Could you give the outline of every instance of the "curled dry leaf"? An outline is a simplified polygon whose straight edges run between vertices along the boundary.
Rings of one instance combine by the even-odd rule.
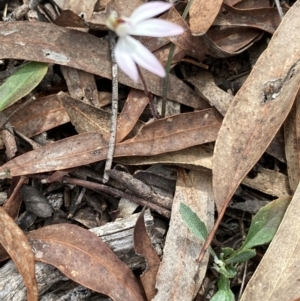
[[[93,290],[104,294],[110,297],[115,301],[143,301],[139,286],[135,277],[131,271],[110,249],[104,242],[94,234],[78,226],[70,224],[58,224],[41,228],[28,234],[28,238],[35,251],[36,260],[53,265],[71,279]]]
[[[22,230],[18,227],[14,221],[6,212],[6,211],[0,208],[0,241],[2,245],[8,253],[14,262],[18,269],[24,280],[25,285],[27,289],[27,300],[38,301],[38,289],[36,280],[35,275],[35,266],[34,255],[29,244],[27,239]]]
[[[177,115],[158,120],[150,124],[144,126],[137,135],[133,138],[117,144],[114,155],[115,157],[134,156],[149,156],[174,151],[192,146],[215,141],[221,124],[221,117],[215,109],[209,109],[201,111]],[[93,132],[89,132],[55,142],[17,157],[0,167],[0,172],[9,170],[11,176],[23,175],[65,169],[88,164],[105,159],[107,154],[107,144],[99,144],[102,138],[101,134]]]
[[[237,9],[230,6],[224,4],[225,9],[226,8],[225,12],[221,12],[217,17],[213,23],[213,25],[226,26],[235,26],[250,27],[260,29],[269,33],[273,34],[281,22],[280,17],[276,8],[271,8],[265,7],[267,8],[245,9]]]
[[[288,114],[291,108],[298,91],[300,83],[300,42],[298,38],[300,31],[298,16],[300,12],[300,2],[298,1],[290,9],[269,43],[268,48],[263,52],[245,83],[235,96],[223,121],[216,144],[213,162],[213,183],[216,206],[219,213],[226,207],[239,184],[265,151]]]
[[[141,281],[148,301],[152,300],[156,293],[155,286],[157,272],[160,264],[160,260],[155,250],[152,245],[151,240],[148,235],[145,224],[144,218],[145,208],[144,208],[139,217],[136,223],[134,230],[134,249],[136,253],[144,256],[146,260],[146,269],[141,277]]]

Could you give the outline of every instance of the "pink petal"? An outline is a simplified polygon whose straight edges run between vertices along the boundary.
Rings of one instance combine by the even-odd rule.
[[[148,2],[139,6],[131,15],[129,19],[132,23],[133,24],[137,24],[137,23],[153,17],[164,12],[169,9],[173,5],[170,3],[168,3],[160,1],[155,1],[151,2]]]
[[[156,37],[160,37],[173,36],[181,34],[184,32],[184,29],[180,26],[176,24],[163,20],[159,19],[150,19],[141,22],[137,24],[132,28],[130,28],[129,33],[129,34],[134,35],[149,36]]]
[[[136,65],[131,55],[131,52],[135,50],[133,49],[131,45],[127,43],[127,37],[123,38],[119,38],[115,50],[115,58],[118,65],[121,70],[131,78],[134,82],[138,82],[139,77]]]
[[[134,47],[134,51],[131,52],[131,56],[132,58],[137,64],[153,73],[161,77],[165,77],[165,71],[161,64],[155,56],[145,47],[138,41],[133,38],[129,36],[126,39],[127,46],[128,44],[132,50]]]

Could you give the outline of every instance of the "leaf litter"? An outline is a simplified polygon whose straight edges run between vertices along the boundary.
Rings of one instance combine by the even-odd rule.
[[[201,0],[194,0],[186,22],[181,16],[185,6],[181,2],[160,17],[181,25],[186,30],[180,37],[163,38],[139,37],[140,41],[157,56],[161,63],[166,64],[171,43],[176,44],[167,91],[167,101],[176,103],[177,113],[152,121],[142,83],[133,83],[124,73],[118,72],[120,108],[114,162],[113,179],[106,185],[95,183],[103,180],[102,162],[106,159],[111,115],[108,101],[112,75],[105,21],[111,10],[129,16],[142,2],[136,1],[97,3],[93,0],[85,3],[81,1],[52,1],[51,6],[57,5],[62,11],[60,16],[41,5],[30,10],[28,4],[22,14],[15,11],[5,19],[10,20],[26,17],[21,21],[0,21],[0,55],[3,59],[0,74],[9,84],[23,69],[10,76],[9,69],[26,61],[33,62],[26,65],[40,67],[28,81],[18,80],[2,100],[3,115],[10,118],[2,124],[1,152],[6,147],[7,157],[1,156],[0,174],[5,179],[1,191],[10,186],[15,190],[3,207],[3,221],[0,257],[3,261],[10,256],[17,266],[26,284],[28,300],[36,300],[37,294],[32,252],[20,227],[25,231],[35,253],[35,260],[45,262],[59,268],[67,277],[93,291],[109,296],[114,300],[169,300],[202,298],[207,298],[204,292],[217,289],[208,256],[201,262],[196,262],[204,242],[195,239],[180,218],[179,203],[183,202],[193,209],[209,229],[213,228],[213,201],[219,215],[210,239],[219,225],[212,247],[217,250],[225,244],[237,243],[242,237],[242,229],[230,230],[224,226],[238,221],[247,231],[251,217],[245,203],[270,203],[276,196],[287,200],[294,195],[290,207],[297,203],[299,176],[298,126],[299,52],[298,0],[290,8],[286,5],[283,9],[285,16],[282,22],[275,8],[266,1],[219,1],[213,5]],[[131,251],[124,257],[131,258],[135,252],[145,256],[144,263],[136,268],[137,279],[131,271],[101,240],[67,218],[68,212],[83,211],[83,217],[75,222],[84,225],[113,225],[118,215],[120,197],[130,197],[129,203],[139,198],[144,205],[152,199],[144,194],[149,189],[149,196],[159,195],[154,205],[149,205],[156,213],[166,209],[160,200],[170,199],[170,191],[158,184],[165,176],[166,180],[173,173],[178,177],[170,214],[169,207],[163,218],[155,213],[154,236],[145,232],[145,222],[140,215],[134,234],[128,232]],[[263,296],[269,300],[282,300],[288,290],[291,301],[299,297],[299,292],[287,280],[297,278],[296,266],[298,258],[291,262],[287,249],[297,253],[297,235],[290,230],[297,221],[296,210],[288,209],[276,236],[240,300],[261,300],[264,290],[256,288],[268,278],[272,291]],[[158,105],[163,94],[164,80],[142,69],[148,88]],[[128,193],[124,188],[139,184],[130,175],[149,167],[161,166],[149,175],[142,192],[137,186]],[[156,241],[165,225],[169,225],[163,254],[158,250]],[[57,206],[50,209],[47,198],[54,199],[58,191],[63,197],[63,202],[56,198]],[[273,138],[284,123],[284,140]],[[58,25],[31,16],[36,11]],[[32,202],[37,195],[43,203],[42,210]],[[243,281],[238,274],[231,284],[232,288]],[[248,264],[249,276],[255,270],[251,259]],[[16,136],[11,143],[6,137],[8,132]],[[39,218],[31,221],[32,211],[38,212]],[[274,270],[282,272],[276,283]],[[170,174],[166,165],[177,167]],[[118,177],[125,174],[123,183]],[[104,190],[98,189],[96,185],[103,185]],[[272,151],[266,148],[272,143]],[[280,257],[275,266],[273,261]],[[82,171],[84,165],[89,171]],[[28,195],[21,192],[28,189]]]

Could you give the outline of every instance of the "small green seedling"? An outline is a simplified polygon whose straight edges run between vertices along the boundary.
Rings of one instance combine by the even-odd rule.
[[[259,210],[259,211],[253,218],[246,238],[243,244],[236,250],[226,247],[221,250],[220,258],[219,259],[211,247],[208,249],[214,260],[213,268],[220,274],[218,281],[218,290],[211,300],[212,301],[235,301],[234,295],[230,288],[230,281],[237,273],[237,264],[245,262],[256,255],[256,251],[253,247],[268,243],[273,239],[286,211],[291,199],[290,197],[282,197],[272,202]],[[194,211],[188,206],[181,202],[180,207],[180,213],[183,220],[187,225],[191,232],[201,241],[205,241],[208,235],[207,229],[205,225]]]

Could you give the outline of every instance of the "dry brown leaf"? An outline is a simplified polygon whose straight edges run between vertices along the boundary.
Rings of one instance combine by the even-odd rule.
[[[200,263],[196,261],[203,243],[192,234],[182,219],[179,210],[181,202],[189,206],[192,210],[196,212],[201,219],[206,225],[209,231],[213,225],[214,209],[212,186],[212,180],[210,172],[190,171],[188,175],[183,169],[179,169],[171,216],[170,225],[168,232],[164,249],[164,256],[158,272],[156,288],[158,292],[153,301],[167,301],[180,300],[189,301],[193,299],[198,291],[205,275],[209,256],[207,252],[205,260]]]
[[[233,26],[250,27],[263,30],[269,33],[273,34],[279,25],[281,21],[280,17],[276,8],[272,8],[266,7],[267,8],[244,9],[240,9],[234,8],[225,4],[224,5],[225,11],[220,12],[217,17],[213,23],[213,25],[224,26]],[[286,10],[283,11],[286,12]]]
[[[52,24],[41,22],[20,22],[4,22],[0,23],[0,57],[5,58],[23,59],[33,61],[37,61],[68,66],[89,72],[107,78],[111,78],[111,61],[109,55],[108,41],[100,39],[87,33],[82,32],[59,27]],[[180,80],[174,76],[170,74],[168,94],[168,99],[176,101],[196,109],[201,109],[207,107],[206,102],[202,100],[193,90]],[[163,79],[145,70],[142,70],[149,91],[161,97],[163,89]],[[125,85],[142,90],[144,89],[141,83],[134,83],[125,74],[119,71],[119,82]],[[39,34],[43,31],[43,35]]]
[[[103,136],[108,134],[110,129],[110,125],[111,115],[110,113],[99,108],[93,106],[71,97],[67,93],[60,92],[58,95],[59,100],[60,100],[68,114],[71,122],[75,127],[78,133],[91,132],[95,131],[99,133]],[[99,137],[99,145],[104,144],[108,141],[103,137],[101,139]]]
[[[34,231],[28,234],[28,238],[35,251],[35,256],[36,260],[53,265],[71,279],[93,290],[109,296],[115,301],[144,301],[137,280],[127,265],[120,260],[101,239],[94,234],[78,226],[70,224],[57,224],[55,225],[47,226]]]
[[[284,129],[285,149],[286,157],[287,161],[288,175],[290,187],[294,192],[299,184],[300,176],[300,136],[299,132],[300,122],[300,94],[298,93],[293,107],[289,115],[284,124]]]
[[[17,218],[19,213],[20,207],[22,203],[22,198],[20,192],[20,187],[21,187],[23,183],[27,183],[27,178],[25,177],[14,177],[11,182],[11,185],[8,193],[9,197],[7,201],[3,206],[3,208],[12,219],[13,219]],[[1,244],[0,246],[0,262],[1,262],[9,258],[9,254],[8,254],[5,249]]]
[[[224,3],[228,5],[233,6],[233,5],[227,2],[236,2],[236,4],[234,5],[236,8],[244,9],[245,8],[260,8],[265,7],[263,8],[270,7],[270,1],[268,0],[240,0],[242,1],[232,0],[225,0]]]
[[[27,291],[27,300],[38,301],[38,289],[36,280],[35,275],[35,266],[34,255],[29,244],[27,239],[22,230],[18,227],[13,219],[8,215],[4,209],[0,208],[0,241],[2,245],[10,256],[11,257],[23,278]]]
[[[84,102],[88,104],[94,105],[95,107],[99,107],[97,86],[94,75],[90,73],[80,70],[65,66],[61,66],[61,70],[64,76],[64,78],[68,87],[68,91],[71,97],[75,98]]]
[[[58,5],[61,10],[70,10],[74,12],[76,14],[80,14],[80,15],[82,18],[91,17],[93,12],[94,7],[96,3],[99,0],[87,0],[83,1],[79,0],[67,0],[69,1],[63,0],[54,0],[54,2]]]
[[[185,80],[194,85],[197,93],[203,98],[207,100],[210,105],[215,107],[224,117],[227,111],[233,96],[219,88],[215,83],[213,75],[209,72],[205,70],[198,70],[197,75],[186,78]]]
[[[198,0],[194,0],[189,10],[189,16],[190,28],[193,35],[197,36],[202,35],[206,33],[213,23],[221,7],[223,1],[221,0],[214,1]]]
[[[205,145],[199,145],[182,150],[164,154],[148,157],[138,157],[140,156],[121,158],[116,158],[115,161],[122,164],[129,165],[141,165],[164,164],[180,166],[187,169],[198,170],[203,170],[203,168],[212,169],[212,164],[213,150]],[[247,176],[243,179],[242,184],[267,194],[277,197],[291,195],[291,193],[287,176],[275,170],[272,170],[261,168],[254,179]]]
[[[216,57],[226,57],[238,54],[243,52],[251,46],[258,40],[261,38],[262,34],[260,30],[252,28],[235,28],[237,27],[230,28],[224,27],[220,28],[216,27],[212,27],[202,39],[205,43],[208,49],[208,53]]]
[[[60,102],[57,95],[51,95],[40,98],[38,98],[30,103],[20,110],[15,113],[10,117],[10,121],[15,129],[23,133],[26,137],[31,137],[53,128],[70,121],[69,117],[66,111]],[[3,111],[8,116],[16,110],[20,105],[19,104],[9,107]]]
[[[155,286],[157,272],[160,264],[160,260],[155,250],[152,245],[151,240],[148,235],[145,224],[144,217],[145,207],[139,216],[134,229],[134,249],[137,254],[140,254],[145,257],[146,261],[146,269],[141,277],[141,281],[148,301],[152,300],[156,293]]]
[[[138,134],[133,138],[117,144],[114,155],[115,157],[132,156],[149,156],[174,151],[209,142],[215,141],[217,135],[221,124],[221,118],[218,112],[214,109],[208,109],[202,111],[177,115],[158,120],[150,124],[144,126]],[[101,134],[93,132],[89,132],[55,142],[17,157],[0,167],[0,172],[10,170],[10,175],[12,176],[31,174],[56,170],[66,169],[77,166],[85,165],[105,159],[107,154],[107,145],[100,144],[101,139]]]
[[[282,124],[289,112],[299,88],[300,80],[300,40],[296,37],[300,36],[300,30],[298,16],[300,12],[300,3],[298,0],[286,15],[270,42],[267,49],[263,52],[245,83],[234,98],[222,124],[216,144],[213,162],[213,177],[215,202],[219,213],[226,207],[239,184],[249,171],[259,159],[270,143]],[[290,28],[295,28],[291,32]]]
[[[127,97],[126,101],[122,110],[118,117],[117,128],[117,133],[116,142],[122,141],[131,131],[134,127],[138,121],[140,116],[148,104],[149,100],[145,95],[144,91],[139,90],[131,89]]]
[[[17,177],[12,179],[12,182],[10,188],[9,197],[7,201],[3,206],[3,208],[12,219],[16,219],[18,216],[20,208],[22,202],[22,198],[20,193],[20,189],[23,184],[27,184],[28,181],[26,177]]]
[[[272,301],[293,300],[299,297],[300,293],[299,278],[300,280],[300,259],[299,255],[300,245],[300,208],[299,204],[300,196],[300,187],[299,185],[281,223],[278,230],[262,260],[248,284],[240,300],[245,301],[251,300],[252,301]]]

